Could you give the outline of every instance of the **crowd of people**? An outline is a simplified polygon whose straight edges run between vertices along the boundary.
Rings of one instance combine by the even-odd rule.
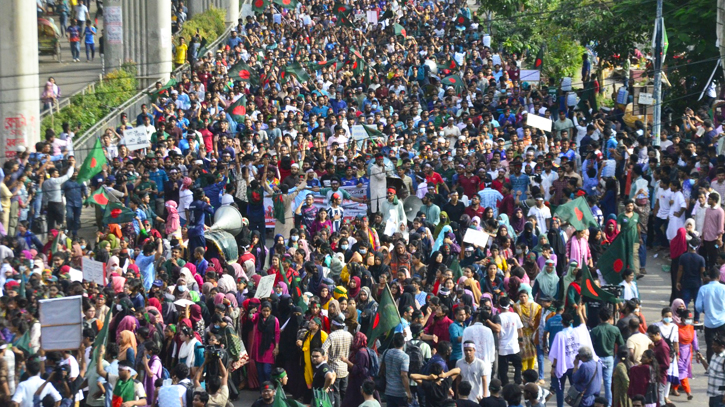
[[[350,6],[319,0],[283,7],[280,3],[254,2],[263,12],[241,19],[221,49],[201,53],[198,37],[176,48],[175,62],[192,67],[177,81],[158,85],[135,119],[124,116],[120,127],[108,129],[100,141],[107,164],[87,181],[80,179],[68,123],[58,136],[50,129],[30,153],[23,147],[2,166],[0,270],[0,405],[224,407],[251,389],[261,393],[254,407],[301,403],[339,407],[420,406],[513,406],[650,407],[692,398],[693,362],[707,367],[707,396],[712,407],[722,405],[725,394],[725,259],[723,245],[725,165],[719,120],[706,105],[664,126],[659,140],[652,137],[651,124],[627,122],[623,106],[600,110],[584,96],[578,106],[556,81],[528,82],[520,78],[526,57],[493,50],[466,2],[357,2]],[[83,339],[79,349],[48,351],[42,348],[39,300],[82,295]],[[637,280],[648,275],[647,259],[668,257],[672,293],[659,321],[645,321]],[[232,251],[219,249],[207,236],[215,213],[225,206],[235,207],[243,217]],[[594,223],[582,228],[556,209],[585,198]],[[107,284],[78,280],[73,272],[89,259],[104,263]],[[597,265],[617,244],[627,238],[617,279]],[[124,132],[135,127],[145,128],[151,145],[131,152],[123,140]],[[132,220],[116,225],[102,208],[115,200],[130,209]],[[95,209],[94,235],[83,235],[82,214]],[[598,86],[585,56],[582,73],[585,91]],[[552,119],[551,132],[530,125],[527,115]],[[272,293],[258,296],[263,277],[275,275]],[[603,301],[588,295],[594,284],[617,300]],[[698,342],[698,327],[703,326],[705,343]]]

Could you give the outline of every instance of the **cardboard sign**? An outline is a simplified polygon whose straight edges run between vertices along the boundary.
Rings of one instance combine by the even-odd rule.
[[[78,349],[82,340],[82,324],[83,320],[82,305],[82,296],[71,296],[71,297],[43,300],[39,301],[39,318],[41,325],[41,339],[43,349],[47,351],[56,351],[72,349]]]
[[[653,94],[649,93],[639,93],[638,104],[643,105],[650,105],[650,106],[654,104],[653,99]]]
[[[271,275],[265,276],[261,278],[255,294],[255,298],[266,298],[270,296],[273,290],[276,275]]]
[[[553,123],[551,119],[544,118],[534,114],[527,114],[527,125],[535,128],[540,129],[546,132],[551,132],[553,125]]]
[[[465,233],[464,240],[463,238],[464,243],[468,243],[484,248],[486,247],[489,237],[489,235],[485,232],[473,229],[467,229]]]
[[[72,268],[70,268],[69,273],[69,277],[71,281],[75,281],[82,282],[84,277],[83,272],[80,270]]]
[[[92,260],[93,259],[84,258],[82,263],[82,267],[83,279],[87,281],[94,282],[99,285],[104,286],[106,285],[105,272],[104,267],[105,263]]]
[[[534,82],[538,82],[541,80],[540,77],[540,70],[522,70],[524,69],[520,70],[520,81]]]
[[[125,144],[129,151],[133,151],[149,147],[149,142],[146,131],[143,127],[137,127],[132,129],[128,129],[124,131],[124,140]]]

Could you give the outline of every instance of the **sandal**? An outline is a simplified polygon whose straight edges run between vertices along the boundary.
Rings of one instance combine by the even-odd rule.
[[[672,389],[671,394],[673,396],[680,396],[680,394],[676,389]]]
[[[687,399],[688,401],[693,399],[694,398],[692,394],[687,394]]]

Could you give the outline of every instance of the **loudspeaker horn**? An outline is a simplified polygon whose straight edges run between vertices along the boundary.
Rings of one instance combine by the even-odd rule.
[[[217,209],[214,215],[214,223],[210,229],[213,230],[220,230],[225,231],[235,236],[239,234],[243,230],[242,216],[238,209],[229,205],[224,205]]]
[[[408,221],[412,222],[416,216],[418,212],[423,205],[422,200],[416,196],[412,195],[403,200],[403,204],[404,210]]]

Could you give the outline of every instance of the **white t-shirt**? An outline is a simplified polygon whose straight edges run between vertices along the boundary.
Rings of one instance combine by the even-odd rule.
[[[33,407],[33,398],[35,393],[42,385],[46,381],[38,376],[34,376],[18,384],[18,386],[12,399],[13,402],[18,403],[20,407]],[[45,386],[43,390],[39,396],[41,400],[49,394],[51,395],[56,402],[60,402],[62,398],[58,391],[54,387],[51,383]]]
[[[84,23],[86,20],[86,14],[89,12],[87,7],[82,2],[75,7],[76,15],[76,19],[77,19],[79,23]],[[82,27],[84,25],[82,24],[78,24]]]
[[[180,191],[180,196],[178,209],[179,217],[182,219],[186,220],[186,212],[193,201],[193,195],[190,189],[184,189]]]
[[[524,327],[518,314],[511,312],[504,312],[500,314],[501,324],[501,330],[499,334],[499,355],[504,356],[519,353],[520,349],[518,341],[518,330]]]
[[[661,219],[667,219],[669,215],[670,206],[669,202],[672,197],[672,192],[669,188],[665,189],[658,186],[657,189],[657,198],[659,201],[659,208],[656,216]]]
[[[527,216],[534,216],[536,220],[538,229],[540,230],[541,234],[546,234],[548,230],[546,222],[546,219],[550,219],[552,216],[550,210],[547,206],[543,205],[541,208],[534,206],[529,209]]]

